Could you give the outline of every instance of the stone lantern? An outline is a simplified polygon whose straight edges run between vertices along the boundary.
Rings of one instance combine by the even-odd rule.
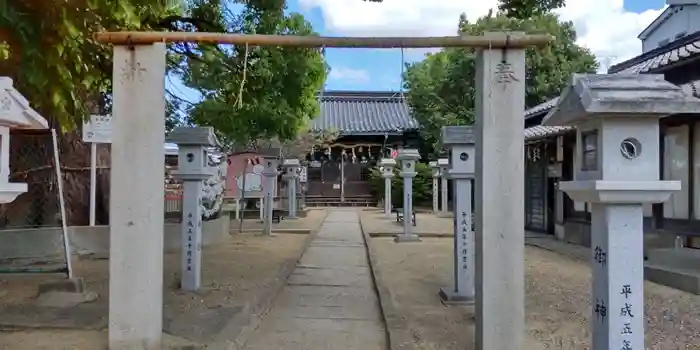
[[[393,170],[397,163],[393,158],[383,158],[380,163],[382,172],[382,176],[385,180],[384,210],[386,217],[391,217],[392,205],[392,179],[394,175]]]
[[[48,125],[47,121],[29,106],[29,102],[14,88],[12,79],[5,77],[0,77],[0,204],[9,203],[13,201],[21,194],[27,192],[28,188],[27,183],[9,183],[10,167],[10,129],[48,129]]]
[[[447,171],[449,168],[449,158],[442,158],[438,160],[438,166],[440,170],[441,176],[441,182],[440,209],[439,217],[449,217],[448,198],[448,188],[449,178],[447,175]]]
[[[396,158],[400,161],[400,175],[403,179],[403,220],[404,232],[395,236],[395,241],[398,242],[419,241],[420,239],[416,234],[412,233],[413,219],[413,213],[412,202],[413,198],[412,193],[412,181],[417,173],[415,169],[416,161],[420,159],[420,155],[417,149],[400,149]]]
[[[201,205],[202,199],[203,181],[211,177],[216,173],[216,169],[209,166],[208,148],[218,145],[213,128],[209,127],[177,127],[166,138],[167,142],[178,144],[178,170],[173,172],[173,176],[183,182],[182,208],[181,267],[181,289],[188,291],[197,291],[201,285],[202,237],[202,225],[203,209]]]
[[[288,219],[297,219],[297,182],[299,170],[301,165],[299,159],[293,158],[288,158],[283,161],[283,166],[285,170],[285,174],[282,176],[287,180],[288,194]]]
[[[439,208],[439,182],[441,174],[440,168],[438,165],[437,161],[432,161],[428,163],[432,170],[432,206],[434,214],[438,214]]]
[[[276,184],[276,180],[278,175],[279,157],[266,155],[261,157],[264,168],[262,174],[265,180],[264,189],[265,190],[263,204],[263,235],[272,235],[272,217],[274,205],[274,191]]]
[[[659,118],[676,113],[697,113],[700,109],[700,100],[688,96],[678,87],[664,80],[664,75],[621,75],[574,74],[571,85],[563,91],[558,103],[544,119],[543,125],[568,125],[577,127],[574,169],[575,181],[560,182],[559,187],[575,201],[589,202],[591,207],[592,312],[591,324],[593,337],[592,349],[644,349],[644,325],[643,204],[665,202],[673,192],[681,189],[680,181],[659,181]]]
[[[475,172],[475,138],[472,126],[444,126],[442,130],[442,144],[449,149],[449,168],[443,177],[452,180],[453,186],[453,262],[454,282],[453,286],[441,289],[439,294],[442,299],[450,302],[473,303],[475,290],[475,240],[472,222],[472,182]]]

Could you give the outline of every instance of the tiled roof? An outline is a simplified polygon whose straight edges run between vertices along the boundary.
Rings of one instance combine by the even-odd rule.
[[[547,101],[546,101],[527,110],[525,112],[524,118],[527,119],[531,117],[539,114],[543,112],[546,112],[557,104],[559,97],[556,97],[552,99]]]
[[[526,141],[546,137],[550,137],[560,135],[576,129],[574,127],[566,126],[546,126],[538,125],[536,126],[530,127],[524,130],[525,135],[524,136]]]
[[[700,31],[698,31],[660,47],[650,51],[631,59],[613,66],[608,71],[609,74],[620,73],[630,74],[653,73],[672,64],[685,60],[700,57]]]
[[[335,130],[344,135],[359,134],[369,134],[402,133],[409,130],[414,130],[418,129],[418,124],[412,116],[405,100],[399,93],[382,92],[327,91],[321,96],[320,115],[313,120],[312,129],[317,130]]]

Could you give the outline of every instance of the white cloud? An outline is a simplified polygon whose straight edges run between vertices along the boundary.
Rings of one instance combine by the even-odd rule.
[[[337,35],[376,36],[438,36],[455,34],[459,14],[466,13],[468,20],[474,20],[488,13],[489,9],[496,9],[497,0],[441,0],[432,2],[424,0],[385,0],[381,3],[373,3],[360,0],[300,0],[301,6],[306,9],[317,8],[321,10],[327,30]],[[633,57],[641,53],[641,44],[637,38],[638,34],[659,15],[663,9],[653,9],[640,13],[627,12],[623,7],[623,0],[569,0],[565,8],[557,10],[563,20],[573,21],[578,33],[578,43],[591,49],[604,66],[620,62]]]
[[[331,70],[329,74],[329,79],[349,82],[352,83],[366,83],[370,81],[370,75],[367,70],[350,68],[346,67],[331,67]]]

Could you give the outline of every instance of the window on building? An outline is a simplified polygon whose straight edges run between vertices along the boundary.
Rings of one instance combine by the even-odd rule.
[[[688,188],[689,180],[689,127],[686,125],[675,127],[671,127],[667,129],[663,138],[664,145],[663,176],[663,180],[676,180],[681,182],[681,190],[673,193],[669,199],[663,205],[663,212],[664,218],[675,219],[688,219],[689,211],[688,212],[689,194]]]
[[[599,131],[595,130],[582,133],[581,160],[581,169],[584,171],[594,171],[598,170],[598,155],[597,146],[598,132]]]

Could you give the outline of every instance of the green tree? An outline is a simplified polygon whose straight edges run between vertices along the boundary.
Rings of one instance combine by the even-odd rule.
[[[295,138],[300,131],[318,112],[317,92],[321,89],[326,77],[327,69],[321,50],[304,48],[264,47],[239,45],[234,47],[218,45],[189,45],[179,47],[175,73],[179,74],[188,87],[198,90],[203,97],[202,101],[190,106],[188,110],[188,119],[195,124],[214,126],[225,141],[237,144],[247,143],[253,140],[278,138],[282,141]],[[298,13],[285,13],[285,2],[280,0],[272,1],[245,1],[243,11],[234,15],[229,14],[225,6],[219,5],[224,9],[214,18],[209,19],[229,32],[267,34],[315,35],[310,24]]]
[[[91,38],[94,32],[102,30],[145,30],[161,28],[162,19],[182,14],[184,3],[178,0],[0,0],[0,76],[12,77],[15,86],[29,101],[32,107],[47,119],[51,126],[63,131],[59,141],[62,165],[75,171],[65,171],[64,186],[69,224],[87,224],[88,204],[88,172],[74,169],[88,169],[90,148],[80,142],[80,133],[75,131],[89,111],[98,111],[100,106],[109,107],[112,70],[111,66],[112,52],[110,46],[97,43]],[[51,187],[52,167],[45,167],[52,164],[51,141],[48,137],[23,137],[15,136],[12,146],[33,150],[26,154],[13,153],[10,163],[13,172],[24,171],[15,181],[33,182],[31,193],[17,199],[2,212],[3,220],[10,224],[37,224],[56,223],[55,210],[55,189]],[[106,207],[109,185],[109,174],[105,172],[99,175],[98,198],[105,200],[97,203],[99,219],[107,216],[104,210],[100,216],[99,208]],[[108,153],[104,148],[98,158],[108,160]],[[35,213],[26,213],[26,207],[35,206]]]
[[[498,9],[508,17],[523,19],[527,19],[531,17],[548,13],[553,10],[565,6],[565,0],[499,0],[499,4]]]
[[[471,49],[444,49],[438,53],[427,56],[425,60],[408,65],[404,78],[408,101],[421,128],[425,141],[437,145],[441,127],[447,125],[472,124],[474,119],[475,77],[475,51]],[[588,49],[575,45],[576,35],[572,22],[560,22],[555,14],[546,13],[522,20],[501,15],[480,17],[476,22],[468,22],[463,14],[459,22],[459,32],[468,35],[481,35],[487,31],[520,31],[530,33],[545,33],[553,35],[557,38],[555,42],[543,48],[528,48],[526,52],[526,107],[532,107],[557,95],[569,80],[572,73],[595,72],[597,68],[595,58]]]

